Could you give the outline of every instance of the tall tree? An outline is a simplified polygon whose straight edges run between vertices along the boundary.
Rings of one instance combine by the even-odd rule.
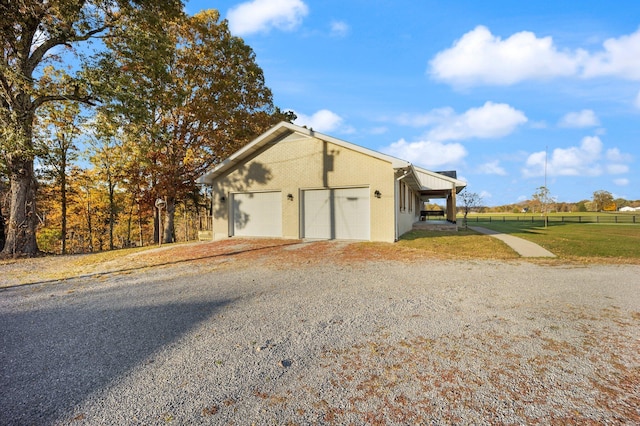
[[[607,207],[614,202],[613,195],[609,192],[605,190],[598,190],[593,193],[593,201],[595,205],[595,211],[602,211]]]
[[[109,75],[109,84],[103,84],[102,89],[106,94],[111,87],[111,103],[104,106],[128,134],[128,139],[144,145],[147,173],[153,184],[154,199],[166,197],[163,242],[171,242],[174,238],[174,217],[176,203],[194,191],[196,178],[211,165],[221,160],[277,122],[295,118],[289,113],[284,113],[273,105],[271,92],[265,85],[263,73],[255,60],[255,53],[241,39],[230,34],[226,21],[220,21],[218,11],[207,10],[190,17],[184,16],[165,22],[164,33],[157,37],[149,37],[142,20],[132,20],[122,27],[122,33],[105,40],[111,50],[100,59],[101,75]],[[134,33],[142,36],[134,38],[127,36]]]
[[[532,196],[533,201],[539,206],[539,211],[543,214],[548,213],[549,206],[553,200],[550,194],[549,190],[546,186],[538,187]]]
[[[95,175],[100,180],[100,184],[104,187],[108,202],[108,217],[105,221],[109,226],[109,249],[114,250],[114,230],[117,216],[122,207],[116,201],[116,190],[124,178],[123,174],[124,166],[127,160],[123,155],[124,151],[121,144],[122,138],[119,134],[119,129],[114,127],[112,122],[106,120],[102,114],[97,114],[93,130],[93,136],[90,140],[88,149],[91,163],[94,165]]]
[[[0,143],[11,184],[11,201],[6,244],[2,252],[6,255],[35,255],[38,251],[35,235],[37,222],[35,205],[37,185],[34,170],[35,151],[33,137],[33,124],[37,109],[48,102],[65,101],[74,101],[92,104],[94,99],[86,90],[82,81],[67,74],[60,55],[66,49],[73,50],[81,43],[116,26],[121,17],[133,10],[153,10],[159,15],[166,11],[180,10],[181,4],[176,0],[166,0],[159,2],[151,0],[0,0],[0,40],[3,50],[0,66]],[[59,73],[52,77],[42,72],[42,66],[57,64]]]
[[[545,229],[548,224],[548,216],[547,216],[550,206],[554,201],[553,197],[552,197],[549,189],[545,185],[537,188],[536,192],[533,195],[533,199],[540,207],[540,212],[544,215],[545,223]]]
[[[38,128],[38,137],[40,141],[38,148],[43,164],[42,174],[51,179],[58,192],[61,212],[60,234],[61,238],[61,253],[66,255],[67,230],[68,172],[73,163],[79,157],[75,141],[82,134],[81,126],[84,118],[80,116],[80,109],[77,103],[67,102],[59,103],[49,103],[43,106]]]
[[[482,198],[479,194],[469,191],[465,189],[459,196],[459,200],[461,201],[463,209],[463,223],[465,228],[467,228],[467,217],[469,212],[480,207],[482,202]]]

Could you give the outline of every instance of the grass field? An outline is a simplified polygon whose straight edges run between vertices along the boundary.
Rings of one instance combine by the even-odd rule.
[[[411,231],[403,235],[398,242],[397,246],[411,249],[418,250],[436,258],[449,259],[499,259],[503,260],[516,259],[519,257],[514,251],[498,240],[489,236],[479,234],[472,230],[468,229],[460,228],[458,232],[442,231]]]
[[[547,215],[547,222],[559,223],[617,223],[640,224],[640,213],[636,212],[587,212],[569,213],[565,212],[563,213],[551,213]],[[518,222],[540,223],[545,221],[545,217],[538,213],[471,213],[468,217],[469,224],[484,222],[509,222],[513,221]],[[462,215],[458,215],[458,220],[461,222],[463,218]]]
[[[550,221],[546,228],[544,222],[506,221],[469,222],[469,226],[480,226],[516,236],[536,243],[558,256],[557,261],[565,261],[585,263],[611,263],[640,264],[640,224],[566,223]],[[461,226],[459,232],[413,231],[403,235],[398,243],[401,246],[428,251],[434,253],[449,253],[457,258],[500,259],[506,260],[519,257],[502,243],[485,235],[478,234]]]
[[[640,263],[640,224],[590,223],[574,223],[549,221],[547,228],[543,223],[537,222],[509,221],[501,222],[494,221],[490,222],[481,222],[477,225],[527,239],[540,245],[549,250],[561,258],[578,260],[607,261],[617,261],[625,263]]]

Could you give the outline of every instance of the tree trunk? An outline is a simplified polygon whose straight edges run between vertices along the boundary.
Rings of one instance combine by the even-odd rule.
[[[132,246],[131,235],[132,229],[133,213],[135,205],[136,204],[135,199],[132,199],[129,210],[128,214],[127,223],[127,227],[125,243],[124,242],[125,247],[130,247]]]
[[[144,244],[143,232],[142,221],[143,223],[142,212],[141,204],[139,201],[138,203],[138,221],[139,241],[139,247],[142,247]]]
[[[36,184],[34,173],[33,159],[11,158],[8,163],[11,173],[11,195],[10,216],[4,249],[2,253],[6,255],[17,256],[21,255],[34,256],[39,253],[36,238],[36,232],[37,220],[35,204]]]
[[[33,126],[34,114],[33,105],[27,93],[21,93],[16,99],[20,108],[16,108],[15,136],[18,147],[15,152],[7,154],[6,161],[10,176],[11,188],[11,201],[8,227],[5,244],[2,253],[6,255],[17,256],[36,256],[39,252],[36,237],[37,220],[36,203],[35,204],[37,185],[34,172],[33,141]]]
[[[164,223],[163,238],[163,243],[171,243],[175,241],[175,199],[172,197],[168,197],[165,208],[166,210]]]
[[[90,201],[87,201],[87,228],[88,230],[89,252],[93,252],[93,233],[91,217],[91,205]]]
[[[0,202],[0,250],[1,252],[4,247],[5,243],[5,219],[3,215],[2,214],[2,206]]]
[[[160,221],[159,211],[157,207],[153,207],[153,215],[154,223],[153,230],[154,228],[153,240],[154,244],[158,244],[160,241],[160,235],[161,233],[159,229],[160,225],[159,223]]]
[[[116,213],[115,198],[114,199],[115,191],[115,184],[112,179],[111,175],[109,173],[108,180],[109,202],[109,249],[114,251],[114,229]]]
[[[183,213],[184,219],[184,227],[185,241],[189,241],[189,236],[188,217],[187,210],[188,204],[186,199],[184,202],[184,215]]]
[[[67,237],[67,207],[66,168],[66,159],[63,159],[63,163],[61,167],[62,172],[60,176],[61,186],[61,208],[62,212],[61,223],[61,228],[62,248],[61,253],[64,255],[67,251],[66,243]]]

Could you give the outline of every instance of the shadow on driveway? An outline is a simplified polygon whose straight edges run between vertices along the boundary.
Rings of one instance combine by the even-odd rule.
[[[54,296],[37,303],[39,309],[32,308],[35,304],[22,302],[24,294],[14,295],[0,307],[0,425],[49,424],[58,421],[68,421],[74,407],[94,393],[109,387],[117,379],[126,375],[136,366],[152,362],[153,354],[164,348],[168,348],[204,320],[232,301],[224,298],[198,301],[170,302],[171,298],[165,292],[143,291],[131,296],[130,289],[118,287],[114,289],[90,291],[77,295]]]

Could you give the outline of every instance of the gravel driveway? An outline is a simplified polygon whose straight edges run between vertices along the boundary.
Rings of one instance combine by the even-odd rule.
[[[0,425],[48,424],[399,424],[594,423],[637,424],[640,420],[640,266],[551,266],[522,262],[466,261],[347,261],[339,254],[321,256],[321,260],[293,267],[268,259],[302,249],[294,245],[263,250],[260,262],[236,262],[230,253],[223,264],[210,260],[11,288],[0,291]]]

